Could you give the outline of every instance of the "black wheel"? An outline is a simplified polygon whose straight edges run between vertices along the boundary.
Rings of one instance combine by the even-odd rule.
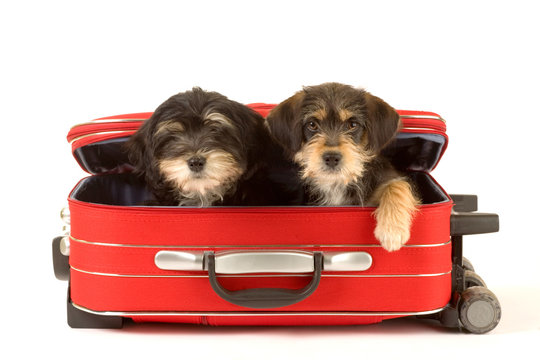
[[[501,309],[500,304],[497,298],[491,291],[484,287],[478,286],[474,286],[467,289],[463,292],[458,306],[459,318],[462,325],[466,330],[472,333],[481,334],[491,331],[498,325],[501,317]]]
[[[473,271],[475,270],[472,264],[467,258],[463,257],[462,260],[462,264],[464,269],[467,270]]]
[[[465,287],[468,288],[476,286],[479,286],[486,287],[486,283],[485,282],[478,274],[473,271],[469,270],[465,270]]]

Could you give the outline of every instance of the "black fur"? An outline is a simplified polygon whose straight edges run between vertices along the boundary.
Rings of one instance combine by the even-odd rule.
[[[220,199],[213,200],[211,205],[235,206],[240,205],[271,205],[281,201],[267,173],[269,164],[272,160],[271,154],[275,154],[277,147],[271,140],[263,118],[253,110],[218,93],[202,91],[199,87],[192,90],[174,95],[158,107],[153,114],[130,139],[127,145],[130,160],[139,175],[143,177],[155,196],[158,205],[179,205],[185,200],[182,190],[166,179],[159,166],[161,160],[177,158],[198,151],[210,151],[215,150],[227,152],[233,156],[238,168],[242,169],[242,173]],[[229,119],[232,126],[223,126],[218,123],[208,123],[203,117],[209,113],[218,113]],[[160,124],[166,123],[181,124],[178,131],[160,130]],[[189,204],[201,207],[205,204]]]

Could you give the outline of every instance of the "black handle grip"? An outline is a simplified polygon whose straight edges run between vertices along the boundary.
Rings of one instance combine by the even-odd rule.
[[[467,212],[463,213],[453,213],[450,220],[451,234],[453,236],[477,234],[491,233],[499,231],[499,218],[497,214],[483,213],[470,213]]]
[[[321,252],[314,252],[314,272],[311,282],[303,288],[294,290],[290,289],[274,288],[257,288],[235,291],[230,291],[222,287],[218,282],[215,270],[215,256],[213,252],[205,252],[205,260],[208,270],[210,283],[214,291],[223,299],[233,304],[244,307],[256,309],[263,309],[283,307],[297,303],[309,297],[316,289],[320,282],[322,270],[322,261],[323,257]]]

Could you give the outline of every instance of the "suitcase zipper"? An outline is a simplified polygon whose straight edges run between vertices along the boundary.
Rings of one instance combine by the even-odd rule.
[[[82,139],[92,136],[108,135],[117,133],[119,134],[126,133],[128,136],[139,128],[144,120],[128,120],[124,121],[120,121],[100,123],[89,123],[78,125],[79,126],[86,126],[99,125],[94,127],[94,129],[83,129],[76,131],[77,127],[72,128],[67,138],[69,143],[73,143]],[[410,130],[437,131],[443,133],[446,131],[446,127],[442,119],[429,121],[426,119],[421,119],[424,121],[417,121],[420,119],[414,118],[407,118],[402,120],[403,126],[400,130]],[[103,131],[96,131],[96,127],[103,128]],[[124,124],[122,127],[119,123]]]
[[[75,125],[70,130],[67,137],[68,142],[72,143],[85,137],[96,135],[110,134],[117,132],[137,130],[141,125],[141,123],[148,119],[152,113],[140,113],[138,114],[131,114],[115,117],[101,118],[88,122]],[[403,125],[402,129],[411,130],[435,130],[445,132],[446,128],[445,120],[439,117],[435,114],[419,112],[420,113],[409,113],[409,111],[403,111],[400,116]],[[248,105],[255,110],[260,109],[267,110],[276,107],[272,104],[267,104],[257,103]]]
[[[81,124],[72,127],[67,136],[68,143],[71,143],[90,136],[125,132],[137,130],[145,120],[144,119],[138,120],[124,120],[101,122],[93,122]]]
[[[403,126],[402,130],[406,129],[407,130],[429,130],[433,131],[433,130],[445,133],[446,131],[446,125],[445,121],[441,118],[437,118],[433,117],[428,118],[408,117],[409,116],[404,117],[402,116],[401,118]]]
[[[95,132],[89,133],[72,138],[68,139],[69,143],[72,144],[80,140],[91,137],[98,136],[108,135],[119,134],[118,138],[126,136],[129,136],[134,133],[137,129],[138,128],[136,128],[132,129],[114,130],[109,131]]]

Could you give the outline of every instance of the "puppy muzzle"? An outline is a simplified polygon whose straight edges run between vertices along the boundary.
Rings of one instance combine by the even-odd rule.
[[[342,154],[338,152],[326,152],[322,154],[322,159],[324,163],[327,168],[333,170],[339,167],[340,164],[342,159]]]
[[[206,161],[205,157],[199,156],[195,156],[190,158],[187,162],[189,169],[193,172],[197,173],[201,172],[204,168]]]

